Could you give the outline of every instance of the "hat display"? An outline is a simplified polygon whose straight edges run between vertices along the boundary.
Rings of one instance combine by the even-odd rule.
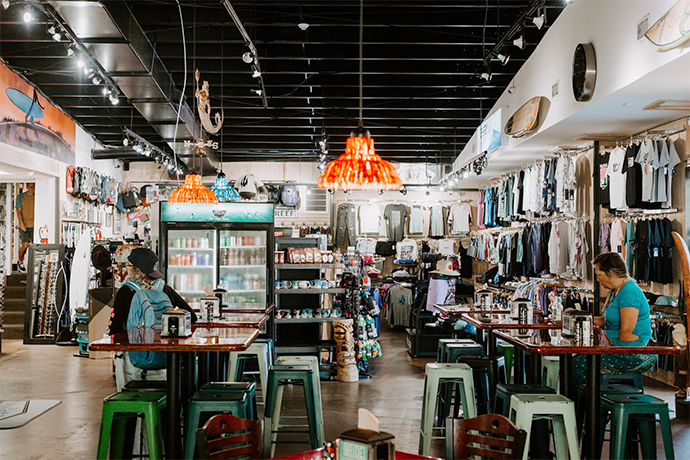
[[[91,260],[94,267],[100,271],[104,271],[111,267],[112,263],[112,259],[110,254],[108,250],[103,245],[99,245],[94,247],[91,254]]]
[[[163,278],[163,274],[154,268],[155,267],[159,259],[153,251],[147,248],[134,248],[131,252],[127,260],[144,273],[153,278]]]
[[[438,260],[436,266],[436,270],[430,272],[430,273],[443,275],[450,276],[460,276],[460,272],[453,270],[453,265],[452,261],[448,260]]]

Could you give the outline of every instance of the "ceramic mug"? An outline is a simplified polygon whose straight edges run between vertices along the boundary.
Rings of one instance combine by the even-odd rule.
[[[303,280],[298,282],[298,288],[303,289],[307,289],[311,287],[312,286],[312,282],[307,280]]]
[[[320,284],[321,286],[321,288],[326,289],[330,288],[330,281],[326,280],[321,280]]]
[[[274,287],[277,289],[281,289],[283,286],[282,282],[277,280],[274,283]]]
[[[339,308],[333,308],[331,311],[331,317],[339,317],[341,316],[341,312]]]
[[[322,287],[321,283],[321,279],[316,279],[312,281],[312,287],[316,289],[320,288]]]
[[[299,281],[297,280],[293,280],[289,283],[291,283],[291,288],[295,289],[299,288]]]

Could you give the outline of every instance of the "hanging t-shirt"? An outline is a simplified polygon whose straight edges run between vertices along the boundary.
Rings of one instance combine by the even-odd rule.
[[[440,237],[445,235],[445,231],[444,212],[443,206],[439,203],[435,203],[431,208],[430,237]]]
[[[656,144],[658,154],[659,168],[654,172],[655,180],[655,191],[654,202],[667,202],[667,187],[666,183],[668,175],[668,167],[670,163],[670,157],[667,145],[665,141],[659,140]]]
[[[389,289],[386,299],[387,307],[387,318],[391,326],[400,326],[409,327],[410,306],[411,306],[413,298],[411,289],[397,286]]]
[[[409,234],[419,235],[424,233],[423,220],[423,211],[421,205],[413,205],[410,207],[409,224]]]
[[[484,192],[480,191],[478,194],[477,203],[477,224],[479,228],[487,228],[484,224]]]
[[[681,162],[674,144],[673,140],[669,138],[667,141],[667,147],[669,154],[669,161],[667,173],[666,187],[666,196],[667,200],[663,205],[664,208],[671,208],[672,194],[672,180],[675,174],[675,167]]]
[[[605,207],[609,207],[609,180],[607,175],[607,171],[609,158],[609,153],[605,152],[603,154],[596,156],[596,160],[599,173],[599,180],[596,189],[599,203]]]
[[[379,235],[380,220],[381,216],[379,205],[371,203],[361,204],[358,211],[360,234],[370,234]]]
[[[626,203],[628,207],[635,208],[640,208],[642,205],[642,172],[641,165],[635,161],[637,155],[639,150],[639,145],[635,144],[627,147],[625,157],[624,167],[623,170],[626,175]]]
[[[401,241],[404,236],[404,228],[405,220],[408,216],[407,206],[400,204],[390,204],[386,206],[384,213],[384,218],[386,221],[387,236],[390,241]]]
[[[634,276],[634,264],[637,256],[636,255],[637,244],[634,225],[632,220],[629,220],[626,225],[624,237],[626,259],[626,263],[630,276]]]
[[[470,229],[470,222],[472,221],[471,212],[471,207],[467,204],[453,204],[450,209],[448,220],[451,234],[469,233]]]
[[[457,277],[440,277],[438,278],[431,278],[429,282],[426,310],[434,312],[436,311],[434,304],[450,305],[455,304],[455,285]]]
[[[454,254],[454,241],[449,239],[439,240],[439,248],[438,252],[445,255]]]
[[[599,234],[598,245],[600,249],[600,253],[606,253],[611,251],[611,241],[610,237],[611,229],[611,224],[608,222],[604,222],[600,224]]]
[[[404,239],[396,244],[396,260],[409,260],[416,261],[418,257],[418,246],[415,240],[408,239]]]
[[[627,209],[626,198],[626,176],[623,170],[625,158],[625,151],[621,148],[615,148],[610,154],[606,175],[609,179],[609,196],[610,208],[617,209]]]
[[[610,236],[610,246],[611,252],[623,253],[624,239],[624,223],[620,219],[616,219],[611,223]]]
[[[635,161],[641,165],[642,173],[642,200],[646,202],[653,202],[654,196],[654,171],[659,168],[658,155],[654,141],[646,140],[641,145]]]

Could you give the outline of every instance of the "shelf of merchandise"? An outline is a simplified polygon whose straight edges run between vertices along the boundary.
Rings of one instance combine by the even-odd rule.
[[[332,322],[340,319],[344,319],[344,317],[314,317],[310,318],[276,318],[276,323],[284,324],[293,323],[309,323]]]
[[[263,264],[259,265],[221,265],[220,268],[227,268],[225,269],[234,268],[260,268],[265,269],[266,265],[267,264]]]
[[[313,289],[315,288],[301,288],[293,289],[295,288],[284,289],[276,289],[275,292],[277,294],[341,294],[345,293],[345,289],[343,288]]]
[[[176,268],[174,269],[183,268],[195,268],[193,269],[200,268],[207,268],[211,269],[215,267],[211,265],[168,265],[168,268]]]
[[[180,294],[204,294],[205,296],[205,291],[199,290],[175,290]]]
[[[346,267],[342,264],[310,264],[304,263],[306,264],[277,264],[274,266],[276,270],[287,269],[337,269],[342,269]]]
[[[196,251],[194,252],[203,251],[214,251],[214,248],[184,248],[168,247],[168,250],[187,251]]]
[[[289,342],[284,345],[276,345],[276,351],[279,353],[319,353],[321,350],[335,348],[337,344],[333,341],[326,341],[318,343],[289,343]]]
[[[266,289],[241,289],[239,290],[227,290],[228,294],[238,293],[253,292],[265,292]]]
[[[259,248],[263,249],[267,246],[263,245],[252,245],[246,246],[220,246],[221,249],[255,249]]]

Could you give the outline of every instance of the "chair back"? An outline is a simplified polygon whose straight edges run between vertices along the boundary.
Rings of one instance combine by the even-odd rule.
[[[683,299],[686,313],[690,307],[690,253],[687,245],[683,237],[678,232],[671,232],[680,258],[683,283]],[[685,326],[688,337],[688,343],[690,343],[690,317],[687,317]],[[689,372],[686,379],[686,392],[690,385],[690,372]],[[690,359],[688,364],[690,367]]]
[[[474,418],[466,419],[460,419],[446,418],[446,458],[461,459],[468,459],[472,456],[478,456],[482,458],[497,459],[508,459],[522,458],[525,446],[526,432],[517,428],[509,419],[501,415],[491,414],[485,414]]]
[[[227,414],[220,414],[212,417],[200,428],[196,430],[198,459],[227,459],[245,456],[252,459],[263,459],[262,438],[262,422],[258,420],[247,420]]]

